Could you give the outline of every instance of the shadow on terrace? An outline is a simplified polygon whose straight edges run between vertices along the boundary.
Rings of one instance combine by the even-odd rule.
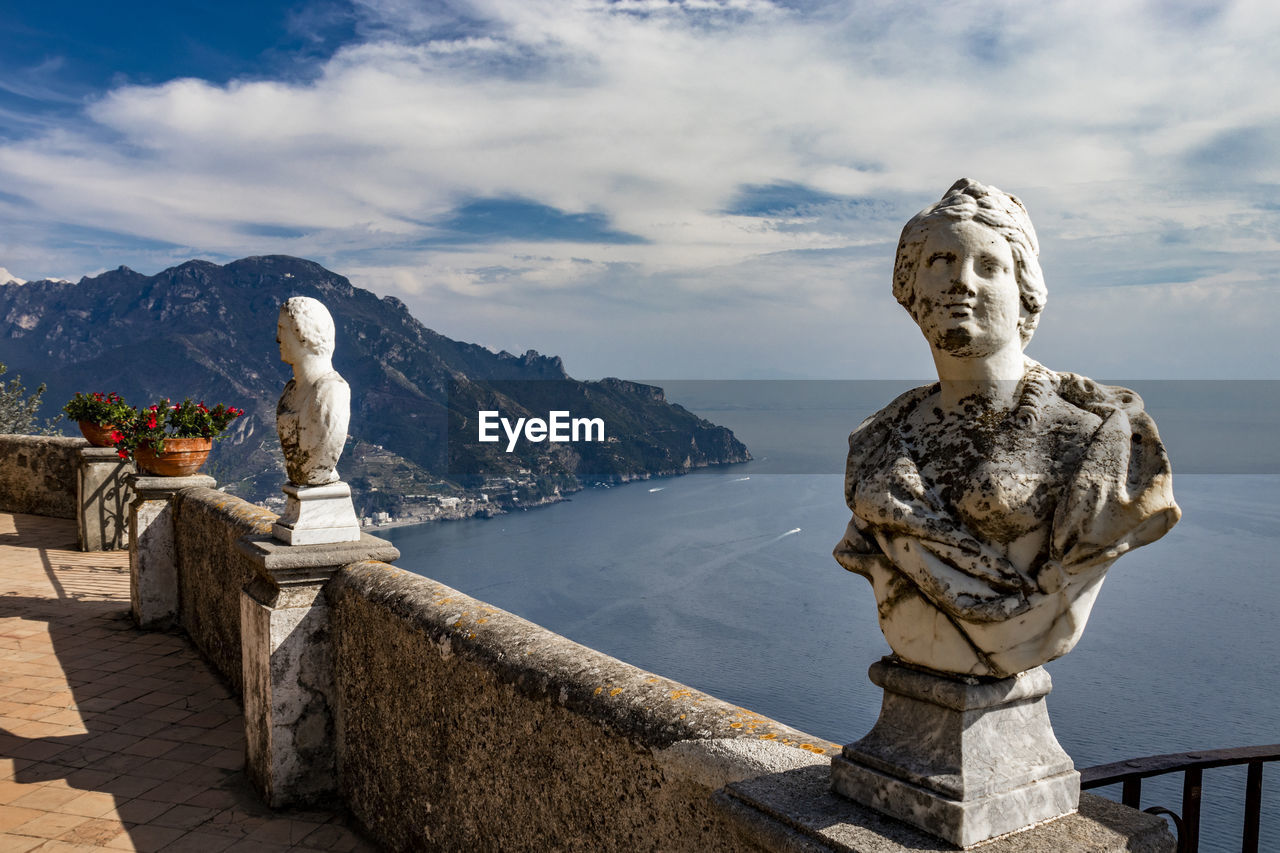
[[[36,849],[88,849],[238,851],[374,850],[337,817],[325,812],[274,812],[261,803],[244,776],[243,714],[231,693],[178,632],[140,632],[129,617],[128,552],[79,552],[74,520],[0,512],[0,781],[0,848],[13,853]]]

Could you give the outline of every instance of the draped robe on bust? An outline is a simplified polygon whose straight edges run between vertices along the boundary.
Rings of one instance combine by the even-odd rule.
[[[1050,371],[1028,359],[1026,382],[1036,379],[1039,395],[1024,395],[1023,428],[1035,429],[1045,408],[1066,405],[1094,415],[1084,421],[1099,424],[1091,432],[1054,438],[1083,443],[1075,457],[1080,460],[1054,484],[1049,516],[1038,520],[1045,541],[1031,561],[1021,566],[1011,557],[1007,542],[985,540],[953,505],[941,498],[944,490],[926,480],[903,428],[914,409],[938,390],[938,384],[912,389],[869,418],[851,434],[845,485],[846,502],[854,515],[833,555],[842,566],[873,581],[882,628],[894,651],[904,660],[947,672],[1004,677],[1064,655],[1079,637],[1105,571],[1121,553],[1161,538],[1181,515],[1173,499],[1170,463],[1155,427],[1137,395],[1127,389],[1100,385],[1077,375]]]

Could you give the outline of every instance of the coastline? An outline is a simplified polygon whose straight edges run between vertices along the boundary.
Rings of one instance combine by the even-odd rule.
[[[490,518],[508,514],[514,511],[536,508],[566,501],[568,497],[562,493],[514,506],[468,501],[468,506],[461,510],[452,510],[417,516],[401,516],[393,520],[372,523],[362,526],[361,530],[372,531],[440,522],[461,521],[476,518]]]
[[[374,531],[441,522],[459,521],[477,518],[491,518],[517,512],[549,506],[570,500],[571,495],[587,489],[611,488],[618,486],[660,478],[685,476],[699,470],[744,464],[755,460],[747,459],[693,465],[685,469],[620,475],[609,479],[590,482],[571,490],[563,491],[534,500],[515,504],[505,503],[485,502],[472,497],[466,497],[460,508],[452,508],[445,510],[435,506],[419,515],[402,516],[392,520],[372,523],[362,526],[361,530]]]

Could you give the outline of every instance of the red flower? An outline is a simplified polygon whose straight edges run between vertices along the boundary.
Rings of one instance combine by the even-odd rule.
[[[120,449],[116,452],[118,452],[118,456],[122,459],[128,459],[128,453],[125,449]]]
[[[110,439],[113,444],[120,442],[124,440],[124,436],[122,432],[118,430],[114,430],[110,435]]]
[[[157,420],[154,416],[148,419],[147,426],[150,429],[155,429],[157,426]]]

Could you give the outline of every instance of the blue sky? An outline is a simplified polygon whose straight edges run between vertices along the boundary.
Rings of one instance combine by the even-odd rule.
[[[1280,14],[1268,3],[787,2],[764,0],[327,0],[323,2],[21,3],[0,18],[0,267],[21,278],[80,277],[124,264],[148,274],[195,256],[218,261],[282,252],[312,258],[378,293],[399,296],[424,323],[451,336],[517,352],[529,348],[562,355],[573,375],[666,378],[922,378],[932,372],[925,344],[889,292],[894,245],[903,221],[965,175],[1022,196],[1039,231],[1050,302],[1028,354],[1051,366],[1103,377],[1275,378],[1280,360],[1280,97]]]

